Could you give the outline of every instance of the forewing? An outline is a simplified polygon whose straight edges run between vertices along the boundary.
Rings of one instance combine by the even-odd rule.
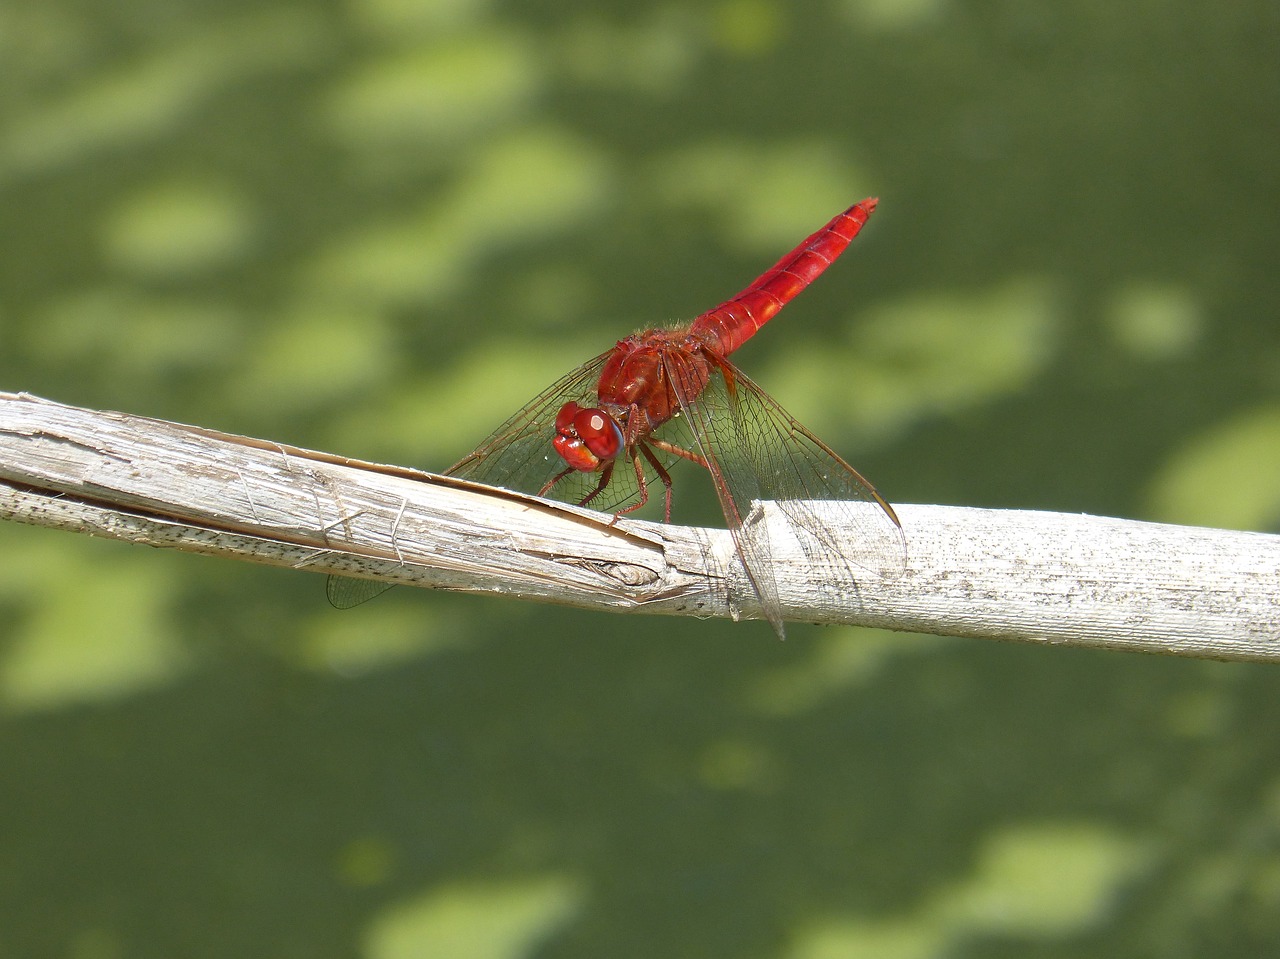
[[[391,588],[395,584],[374,580],[340,576],[335,574],[327,577],[326,586],[326,595],[331,605],[338,609],[349,609],[367,602]]]
[[[670,364],[668,371],[690,432],[694,449],[703,457],[748,579],[760,603],[763,614],[780,637],[785,636],[782,613],[772,566],[768,534],[761,514],[753,509],[753,503],[764,498],[758,477],[753,470],[741,421],[736,418],[736,409],[729,403],[722,371],[714,369],[707,384],[701,391],[683,375],[680,368]],[[736,609],[738,604],[730,594],[730,606]]]
[[[543,495],[565,502],[577,504],[587,498],[601,483],[602,473],[565,472],[566,464],[553,447],[556,415],[565,403],[575,402],[584,407],[596,407],[599,401],[597,390],[602,367],[612,354],[612,350],[595,358],[561,379],[504,423],[475,450],[448,470],[445,474],[481,483],[537,494],[553,480],[560,477]],[[589,507],[603,511],[619,511],[640,501],[641,491],[633,463],[620,458],[615,464],[606,487],[590,499]],[[646,461],[642,460],[648,487],[663,488]],[[671,456],[659,455],[660,461],[669,462]]]
[[[553,447],[556,414],[566,402],[573,401],[589,406],[597,405],[596,388],[602,366],[610,354],[605,352],[559,380],[505,422],[470,454],[448,469],[445,474],[485,484],[536,494],[563,469],[565,464]],[[336,608],[348,608],[365,603],[391,587],[388,583],[333,575],[327,580],[327,597]],[[547,494],[574,503],[585,497],[598,481],[598,475],[574,473],[555,485]]]
[[[906,557],[905,539],[895,513],[870,483],[731,364],[719,358],[706,388],[694,395],[680,397],[692,426],[698,450],[707,460],[729,526],[766,615],[780,632],[781,617],[767,529],[754,503],[772,499],[792,522],[799,544],[818,561],[829,563],[856,579],[857,568],[888,576],[902,571]],[[831,523],[850,531],[858,546],[853,553],[840,549]],[[810,503],[823,502],[821,515]]]
[[[596,406],[596,387],[601,369],[610,354],[605,352],[560,379],[503,423],[474,450],[447,470],[445,474],[486,484],[535,493],[565,465],[554,449],[555,419],[561,407],[570,401],[591,406]]]

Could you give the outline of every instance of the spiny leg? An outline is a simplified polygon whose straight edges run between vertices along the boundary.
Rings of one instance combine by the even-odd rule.
[[[650,446],[672,454],[697,464],[708,469],[708,464],[703,456],[695,452],[676,445],[664,440],[653,438],[649,438],[647,442]]]
[[[552,488],[575,471],[572,466],[567,468],[558,473],[550,480],[542,486],[538,493],[539,496],[546,496]]]
[[[603,492],[608,485],[612,477],[614,463],[610,462],[602,469],[600,480],[596,486],[588,495],[578,502],[578,506],[586,506],[599,495]]]
[[[585,506],[603,492],[608,485],[612,476],[613,464],[609,463],[602,471],[599,482],[591,492],[575,505]],[[560,482],[567,477],[577,472],[573,467],[567,467],[542,486],[538,493],[539,496],[545,496]]]
[[[641,443],[639,447],[633,448],[631,461],[636,475],[639,498],[637,502],[615,513],[611,526],[621,516],[638,510],[646,504],[648,499],[648,484],[640,460],[639,450],[644,450],[646,456],[650,455]]]
[[[639,447],[640,451],[653,468],[664,485],[664,523],[670,523],[672,499],[672,484],[670,476],[650,448],[649,443],[642,443]],[[639,475],[641,471],[638,457],[636,461],[637,474]]]

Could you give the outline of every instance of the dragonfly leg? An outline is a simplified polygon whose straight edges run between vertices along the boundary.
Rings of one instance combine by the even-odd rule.
[[[642,443],[639,447],[641,453],[653,468],[664,485],[664,523],[670,523],[672,499],[672,484],[670,476],[650,448],[649,443]],[[637,476],[641,475],[641,467],[637,456],[636,461]],[[671,446],[672,450],[679,449]]]
[[[562,480],[574,472],[574,467],[568,467],[555,475],[552,479],[542,486],[538,493],[539,496],[546,496],[550,490]],[[590,495],[595,496],[600,490],[598,489]]]
[[[650,437],[647,442],[651,446],[698,464],[704,468],[708,468],[708,464],[704,457],[697,453],[663,440]]]
[[[604,491],[612,478],[613,463],[608,463],[601,472],[599,481],[593,490],[582,499],[577,502],[577,506],[586,506]],[[559,482],[576,472],[575,468],[568,467],[555,475],[552,479],[542,486],[538,493],[539,496],[546,496]]]
[[[585,497],[576,504],[582,506],[586,506],[599,495],[603,492],[611,480],[614,465],[611,461],[604,468],[601,473],[601,477],[595,488]]]
[[[639,498],[637,502],[615,513],[611,525],[621,516],[638,510],[646,504],[648,499],[648,483],[641,464],[639,450],[643,450],[646,456],[650,456],[642,444],[632,451],[632,464],[636,475]]]

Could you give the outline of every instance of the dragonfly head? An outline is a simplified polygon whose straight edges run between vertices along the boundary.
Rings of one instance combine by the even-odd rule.
[[[624,442],[622,432],[614,420],[603,409],[582,407],[574,401],[563,405],[555,418],[556,434],[553,444],[557,452],[571,468],[583,472],[596,472],[612,462],[623,452]]]

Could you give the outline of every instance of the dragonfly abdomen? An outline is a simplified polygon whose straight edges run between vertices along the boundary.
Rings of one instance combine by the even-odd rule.
[[[738,295],[696,318],[691,326],[691,333],[713,339],[724,356],[730,354],[742,345],[840,256],[864,226],[877,204],[877,198],[868,198],[842,212],[784,256]]]

